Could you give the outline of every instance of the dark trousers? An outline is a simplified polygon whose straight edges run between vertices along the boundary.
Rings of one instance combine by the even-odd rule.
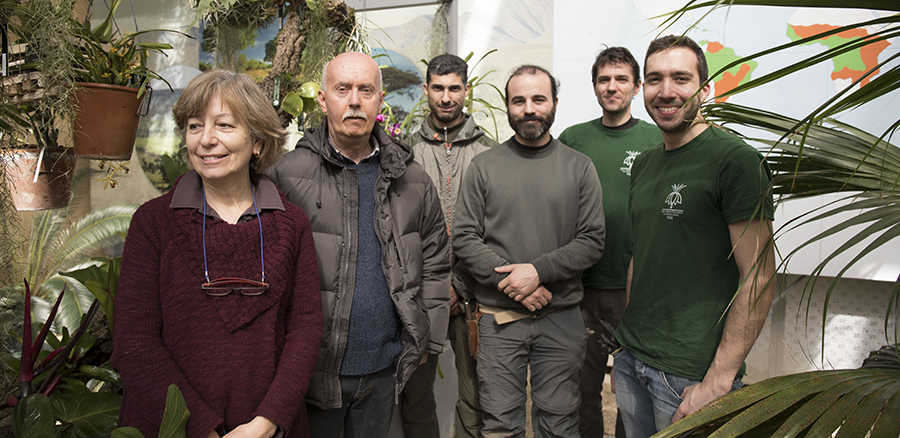
[[[455,356],[455,364],[457,369],[458,385],[458,398],[456,406],[455,438],[480,438],[483,427],[478,388],[478,382],[475,359],[470,354],[468,342],[468,331],[464,314],[450,317],[449,337]]]
[[[307,404],[307,410],[312,437],[377,438],[383,438],[388,436],[393,411],[395,386],[394,367],[390,366],[381,371],[363,376],[340,376],[342,404],[340,408],[330,409],[323,409]]]
[[[402,395],[400,407],[401,409],[402,427],[405,437],[412,438],[440,438],[440,434],[436,411],[436,404],[434,390],[434,385],[439,356],[426,353],[427,359],[424,364],[419,365],[405,385]]]
[[[624,289],[617,290],[595,289],[585,287],[584,297],[580,305],[585,326],[593,333],[588,336],[587,351],[581,376],[581,406],[579,410],[580,425],[579,430],[583,438],[604,438],[604,425],[602,409],[602,385],[606,373],[608,357],[608,349],[599,343],[601,332],[610,337],[614,336],[604,329],[599,321],[604,320],[615,328],[619,323],[625,308],[626,298]],[[621,419],[616,414],[616,438],[624,438],[624,431]]]

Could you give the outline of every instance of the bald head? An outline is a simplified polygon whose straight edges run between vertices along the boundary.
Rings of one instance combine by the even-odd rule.
[[[372,58],[362,53],[349,52],[338,55],[327,64],[323,73],[323,84],[318,93],[318,102],[326,118],[332,144],[348,156],[354,158],[353,152],[364,153],[371,148],[369,138],[374,128],[377,116],[383,103],[380,67]]]
[[[321,88],[326,88],[328,74],[336,69],[343,68],[347,64],[355,65],[358,67],[374,68],[375,76],[374,80],[379,90],[382,88],[382,75],[381,70],[377,62],[369,56],[360,52],[345,52],[336,56],[325,65],[323,70]]]

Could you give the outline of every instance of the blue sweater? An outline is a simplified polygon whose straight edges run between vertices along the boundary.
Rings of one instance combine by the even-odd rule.
[[[356,235],[357,253],[356,271],[346,351],[343,357],[340,374],[346,376],[355,376],[364,375],[383,370],[393,363],[401,351],[399,332],[399,319],[389,293],[387,282],[382,269],[382,248],[374,229],[374,214],[375,204],[374,189],[378,177],[379,161],[376,155],[362,161],[358,164],[344,163],[347,168],[356,170],[358,191],[357,231]]]

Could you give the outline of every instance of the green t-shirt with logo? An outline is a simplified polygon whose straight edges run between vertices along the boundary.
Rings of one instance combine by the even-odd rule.
[[[756,217],[774,218],[773,196],[765,191],[772,174],[759,152],[738,138],[715,127],[709,127],[688,143],[672,151],[666,151],[661,145],[647,150],[637,158],[633,166],[630,199],[633,234],[634,268],[629,301],[615,337],[639,359],[659,369],[686,378],[702,380],[713,359],[723,332],[727,306],[739,287],[740,273],[731,253],[732,247],[728,224]],[[757,210],[761,199],[765,199],[763,213]]]
[[[603,209],[605,216],[607,231],[604,252],[600,261],[585,271],[582,276],[583,286],[596,289],[625,289],[627,268],[631,258],[631,221],[628,212],[628,198],[630,183],[631,167],[636,157],[646,149],[662,143],[662,137],[658,126],[634,118],[620,128],[606,128],[601,121],[601,117],[591,121],[571,126],[562,132],[558,139],[563,143],[589,157],[594,164],[601,182],[603,194]]]

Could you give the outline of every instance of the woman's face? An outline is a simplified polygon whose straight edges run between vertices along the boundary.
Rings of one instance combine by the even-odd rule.
[[[261,142],[252,140],[247,126],[238,120],[227,105],[220,99],[218,94],[213,94],[210,98],[204,113],[195,117],[188,118],[185,138],[190,162],[205,183],[223,183],[240,178],[249,178],[249,164],[252,154],[260,152]]]

